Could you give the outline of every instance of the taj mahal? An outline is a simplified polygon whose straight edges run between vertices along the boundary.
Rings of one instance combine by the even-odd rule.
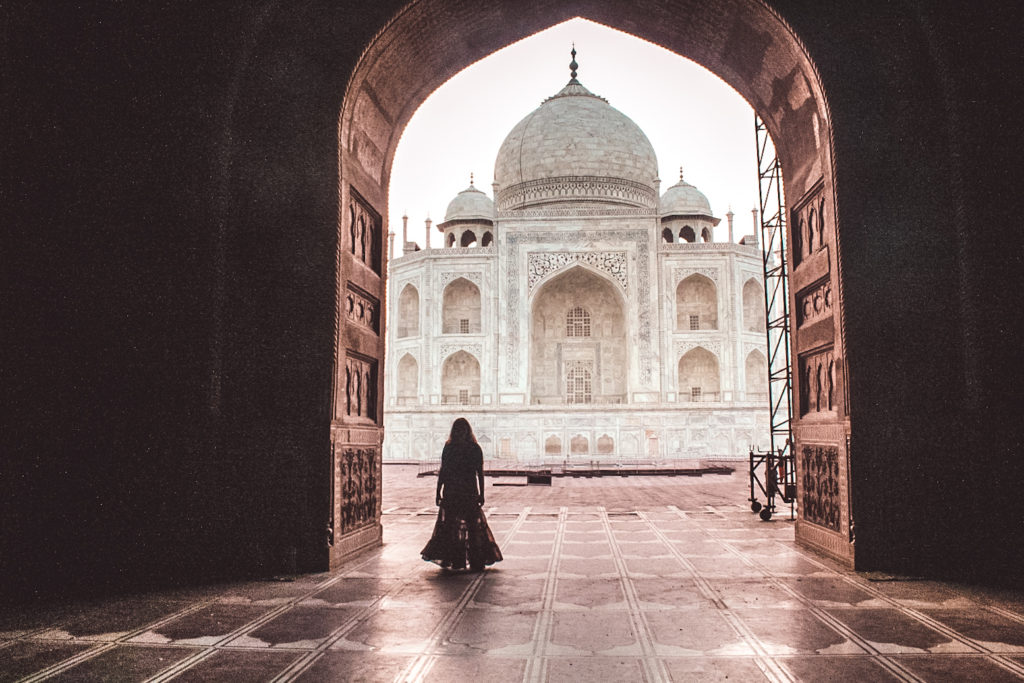
[[[756,232],[734,241],[733,212],[727,213],[728,241],[714,241],[714,227],[719,224],[705,195],[682,178],[661,193],[656,154],[646,135],[632,120],[578,82],[575,58],[569,83],[519,122],[504,139],[495,161],[493,199],[471,183],[449,203],[444,220],[436,225],[441,246],[431,249],[428,219],[426,249],[408,241],[408,218],[403,218],[403,255],[390,260],[384,415],[384,460],[405,462],[436,460],[454,417],[465,416],[472,424],[487,460],[497,463],[653,462],[744,457],[752,445],[767,446],[769,425],[763,277]]]

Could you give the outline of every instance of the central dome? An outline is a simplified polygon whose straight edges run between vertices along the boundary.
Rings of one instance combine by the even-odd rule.
[[[524,208],[557,202],[580,201],[623,204],[635,207],[653,208],[657,206],[656,186],[658,167],[653,147],[644,133],[632,120],[586,89],[574,77],[560,92],[544,101],[539,107],[516,125],[504,140],[496,159],[494,178],[497,186],[496,203],[499,210]]]

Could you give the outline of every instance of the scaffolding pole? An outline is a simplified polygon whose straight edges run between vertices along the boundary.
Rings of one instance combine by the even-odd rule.
[[[785,214],[781,167],[764,122],[755,113],[755,122],[759,191],[760,231],[764,285],[770,419],[770,450],[765,452],[750,451],[751,506],[766,522],[774,511],[774,499],[777,494],[789,505],[792,519],[796,490],[796,476],[792,446],[792,373],[791,369],[787,256],[785,236]],[[756,499],[755,482],[768,499],[764,508]]]

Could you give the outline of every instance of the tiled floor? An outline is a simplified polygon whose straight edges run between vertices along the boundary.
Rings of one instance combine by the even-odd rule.
[[[385,469],[385,546],[366,554],[334,573],[145,595],[127,599],[0,612],[0,681],[35,680],[111,681],[392,680],[468,681],[925,680],[1021,680],[1024,676],[1024,596],[934,582],[859,576],[794,546],[792,525],[783,518],[764,524],[747,508],[744,476],[556,479],[552,487],[487,486],[489,519],[506,559],[484,573],[447,575],[417,556],[433,524],[433,480],[416,478],[413,468],[390,466]]]

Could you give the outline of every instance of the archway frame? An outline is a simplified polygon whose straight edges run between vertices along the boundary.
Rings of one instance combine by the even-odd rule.
[[[822,269],[822,262],[794,274],[790,310],[812,276],[830,281],[837,295],[827,342],[837,360],[842,407],[832,424],[817,424],[805,434],[795,428],[798,455],[803,441],[818,455],[825,449],[839,478],[835,498],[825,503],[839,507],[841,524],[827,529],[815,520],[800,519],[797,526],[797,539],[852,564],[854,559],[848,456],[850,430],[843,315],[842,266],[834,169],[833,134],[829,104],[817,68],[801,40],[780,15],[759,0],[703,3],[695,0],[666,5],[647,0],[627,5],[604,0],[551,6],[538,2],[516,3],[506,0],[461,13],[451,0],[419,0],[401,9],[365,48],[347,85],[338,121],[339,208],[345,206],[352,192],[366,198],[386,217],[387,182],[399,137],[418,106],[429,94],[458,71],[494,51],[548,27],[577,16],[623,30],[686,57],[715,73],[744,97],[763,120],[774,141],[784,175],[787,207],[826,204],[831,257]],[[791,355],[799,364],[803,334],[795,329]],[[345,252],[345,213],[339,209],[339,252]],[[332,422],[332,443],[345,435],[344,420]],[[340,339],[335,351],[335,380],[344,352]],[[447,49],[426,49],[440,37]],[[346,286],[343,268],[339,270],[338,290]],[[452,15],[466,18],[455,25],[448,20]]]

